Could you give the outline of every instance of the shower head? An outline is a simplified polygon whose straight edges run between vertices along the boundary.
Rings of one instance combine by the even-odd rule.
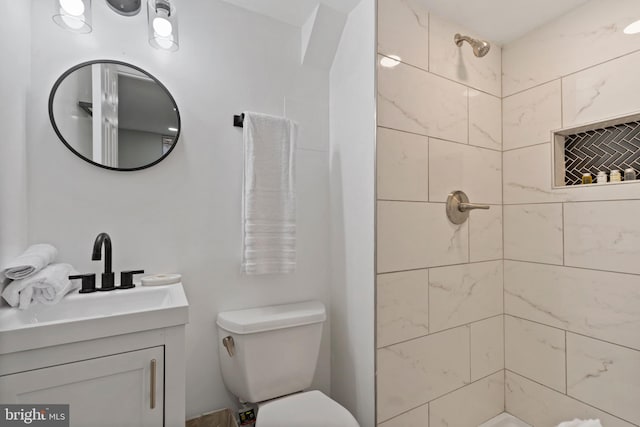
[[[463,41],[467,41],[472,47],[474,53],[476,57],[484,57],[489,51],[491,46],[489,42],[472,38],[467,36],[463,36],[457,32],[454,37],[454,41],[458,47],[462,46]]]

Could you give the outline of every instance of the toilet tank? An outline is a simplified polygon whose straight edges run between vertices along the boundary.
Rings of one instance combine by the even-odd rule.
[[[217,319],[219,359],[224,382],[229,391],[244,402],[259,402],[307,389],[311,385],[318,357],[323,323],[326,319],[326,311],[324,305],[317,300],[299,303],[262,307],[218,313]],[[223,345],[226,337],[227,346]]]

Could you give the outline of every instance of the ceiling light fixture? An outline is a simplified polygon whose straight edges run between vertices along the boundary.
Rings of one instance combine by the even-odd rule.
[[[54,13],[52,17],[53,21],[61,27],[72,32],[83,33],[89,33],[92,31],[91,20],[91,0],[54,0]]]
[[[115,12],[123,16],[134,16],[138,14],[141,8],[142,0],[106,0],[109,7]]]
[[[171,4],[169,0],[148,0],[148,31],[149,43],[154,47],[161,50],[176,51],[179,47],[177,17],[175,7]]]
[[[147,0],[148,40],[151,46],[160,50],[175,51],[179,50],[178,24],[176,10],[170,0]],[[54,7],[53,21],[61,27],[72,32],[83,33],[88,33],[92,32],[91,15],[91,0],[53,0]],[[140,9],[142,0],[104,0],[113,11],[124,16],[135,16]]]

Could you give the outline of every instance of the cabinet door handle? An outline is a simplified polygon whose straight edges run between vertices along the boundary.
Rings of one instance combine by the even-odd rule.
[[[150,409],[155,409],[156,403],[156,370],[157,364],[156,359],[152,359],[150,363]]]

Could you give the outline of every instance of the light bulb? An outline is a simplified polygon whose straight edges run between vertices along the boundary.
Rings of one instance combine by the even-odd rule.
[[[61,11],[63,15],[80,16],[85,12],[85,6],[82,0],[58,0],[61,7]]]
[[[77,16],[72,16],[68,14],[62,9],[60,11],[60,17],[66,26],[73,30],[78,30],[82,28],[85,24],[85,20],[83,15]]]
[[[625,34],[631,35],[634,34],[640,33],[640,20],[638,20],[630,24],[623,30]]]
[[[156,34],[161,37],[169,37],[172,33],[173,30],[171,22],[167,19],[162,17],[157,17],[153,19],[153,28]]]

